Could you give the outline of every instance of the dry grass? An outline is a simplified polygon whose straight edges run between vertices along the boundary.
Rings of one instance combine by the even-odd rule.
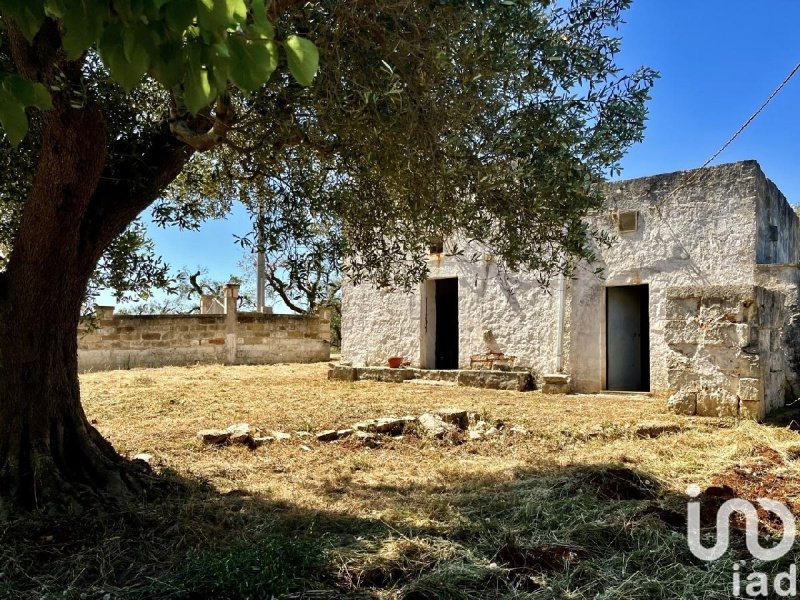
[[[689,419],[666,414],[662,400],[619,396],[561,396],[399,384],[328,382],[326,364],[255,367],[210,366],[88,374],[81,378],[86,413],[123,454],[152,453],[156,471],[185,482],[172,499],[139,509],[143,525],[130,535],[128,524],[112,527],[118,554],[156,542],[164,546],[127,559],[125,570],[100,541],[86,541],[81,552],[105,566],[92,568],[62,550],[54,555],[60,571],[34,578],[17,561],[11,565],[27,574],[30,597],[63,586],[71,576],[70,591],[136,597],[193,597],[188,591],[166,585],[196,553],[229,546],[233,540],[259,540],[274,533],[323,540],[325,563],[312,578],[293,584],[295,589],[325,589],[327,595],[363,593],[373,597],[444,598],[499,597],[651,598],[662,597],[723,597],[724,572],[692,566],[683,536],[653,515],[662,510],[683,511],[685,485],[733,482],[742,495],[759,493],[800,503],[800,488],[787,484],[799,478],[800,436],[786,428],[718,419]],[[376,450],[349,440],[329,444],[296,437],[252,451],[244,447],[204,447],[195,438],[197,430],[246,422],[265,431],[315,431],[346,426],[362,419],[391,415],[417,414],[441,407],[458,407],[529,429],[529,435],[507,435],[455,445],[411,436],[388,440]],[[634,471],[638,482],[652,481],[652,493],[629,497],[617,485],[604,495],[602,488],[620,468]],[[679,423],[680,432],[645,440],[635,436],[636,426],[645,420]],[[24,596],[19,579],[13,579],[14,594]],[[227,597],[249,597],[229,589]],[[194,486],[197,481],[210,483],[211,489]]]

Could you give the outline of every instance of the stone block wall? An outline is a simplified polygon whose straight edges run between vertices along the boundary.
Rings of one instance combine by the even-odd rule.
[[[79,369],[83,372],[88,371],[186,365],[200,363],[253,364],[268,364],[282,362],[315,362],[328,360],[330,356],[330,313],[324,310],[315,316],[238,313],[235,308],[235,295],[226,304],[227,314],[191,315],[144,315],[140,316],[114,315],[112,307],[97,307],[98,328],[84,326],[79,333],[78,346]]]
[[[667,362],[671,409],[682,414],[706,416],[736,416],[759,419],[764,417],[769,411],[784,404],[785,372],[785,355],[781,338],[787,314],[784,294],[756,286],[703,286],[670,288],[667,292],[664,336],[668,346]]]

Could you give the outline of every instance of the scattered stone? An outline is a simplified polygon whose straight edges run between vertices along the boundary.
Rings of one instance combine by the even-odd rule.
[[[665,434],[679,433],[682,429],[681,426],[675,423],[667,422],[646,422],[636,426],[636,436],[642,438],[655,438]]]
[[[484,437],[493,437],[499,434],[500,433],[499,429],[495,427],[491,427],[484,432]]]
[[[336,431],[337,439],[341,439],[349,437],[354,433],[354,430],[350,428],[346,428],[344,429],[338,430]]]
[[[230,434],[229,443],[235,444],[252,445],[253,441],[253,438],[250,432],[249,424],[243,423],[242,423],[231,426],[227,430]]]
[[[317,433],[316,436],[317,441],[322,442],[330,442],[339,439],[337,435],[337,430],[326,430]]]
[[[368,432],[362,431],[356,431],[354,435],[357,440],[364,446],[370,448],[377,448],[381,446],[381,442],[377,438],[376,434]]]
[[[456,426],[446,422],[440,417],[434,414],[426,413],[419,417],[418,424],[421,431],[425,436],[440,439],[444,438],[447,434],[459,430]]]
[[[463,430],[467,428],[469,423],[468,415],[466,410],[463,410],[451,408],[446,408],[435,411],[435,415],[442,419],[445,422],[456,426],[460,429]]]
[[[283,432],[277,431],[272,431],[271,436],[277,441],[286,441],[291,439],[291,434]]]
[[[258,448],[267,444],[273,443],[275,440],[275,438],[271,436],[254,436],[252,439],[252,448]]]
[[[146,453],[140,453],[134,456],[133,456],[132,460],[138,460],[147,463],[148,465],[152,463],[153,458],[154,458],[152,454]]]
[[[468,439],[471,440],[478,440],[483,439],[484,435],[481,431],[474,429],[468,431]]]
[[[244,434],[250,434],[250,428],[249,424],[245,423],[239,423],[231,426],[226,429],[231,435]]]
[[[529,434],[528,430],[523,427],[519,426],[514,426],[508,431],[512,434],[521,435],[527,435]]]
[[[297,431],[296,434],[299,438],[304,439],[311,438],[312,436],[311,432],[305,431]]]
[[[390,435],[400,435],[407,424],[416,420],[415,417],[384,417],[376,419],[367,420],[353,424],[352,428],[358,431],[364,431],[374,433],[378,433]]]
[[[307,452],[311,452],[312,449],[309,446],[305,445],[301,445],[300,448],[305,451]]]
[[[211,445],[218,445],[225,444],[231,436],[230,432],[226,430],[216,429],[206,429],[198,431],[197,436],[204,444]]]

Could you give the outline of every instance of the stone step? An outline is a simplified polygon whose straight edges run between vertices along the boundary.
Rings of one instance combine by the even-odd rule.
[[[453,387],[457,387],[457,382],[453,381],[449,381],[429,379],[420,379],[409,379],[404,381],[403,383],[410,384],[420,385]]]

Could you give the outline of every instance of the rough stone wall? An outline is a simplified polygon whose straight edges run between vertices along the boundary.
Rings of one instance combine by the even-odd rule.
[[[667,358],[669,385],[673,393],[668,403],[673,410],[682,414],[706,416],[739,416],[749,418],[762,418],[771,410],[784,404],[785,356],[781,347],[782,328],[785,320],[785,299],[782,293],[754,286],[699,286],[669,289],[667,295],[665,337],[669,350]]]
[[[200,363],[265,364],[281,362],[314,362],[328,360],[330,356],[330,319],[326,312],[317,317],[247,313],[234,313],[230,315],[152,315],[136,316],[114,315],[113,308],[101,307],[98,311],[99,329],[83,327],[79,335],[79,370],[86,371],[181,365]]]
[[[785,301],[784,320],[782,332],[782,348],[786,369],[785,373],[787,389],[793,397],[800,397],[800,298],[798,294],[800,287],[800,270],[797,263],[790,264],[770,264],[756,265],[756,284],[767,289],[778,291],[784,295]]]
[[[800,224],[793,208],[773,182],[762,174],[756,179],[757,193],[757,254],[756,259],[758,264],[796,264],[800,258]]]
[[[615,237],[611,246],[597,246],[595,263],[578,265],[573,279],[568,282],[563,370],[571,375],[574,391],[595,393],[606,389],[605,318],[607,286],[649,284],[650,366],[650,388],[655,394],[670,395],[669,359],[673,352],[665,339],[667,324],[667,295],[670,288],[733,285],[763,287],[783,292],[787,309],[783,314],[788,323],[791,318],[790,306],[797,306],[797,269],[793,267],[766,276],[755,258],[766,234],[772,234],[763,224],[778,224],[778,245],[786,255],[799,249],[797,219],[786,201],[753,160],[696,171],[674,173],[609,184],[606,209],[588,218],[591,224]],[[556,282],[548,290],[539,287],[533,274],[503,274],[492,261],[473,263],[461,257],[449,257],[430,263],[431,278],[459,276],[460,364],[467,367],[470,354],[485,352],[484,333],[491,331],[501,351],[516,356],[539,374],[554,371],[555,362],[559,295]],[[388,356],[402,355],[418,366],[423,345],[425,284],[411,295],[379,291],[365,285],[344,287],[342,358],[356,365],[384,365]],[[618,233],[613,215],[627,211],[638,211],[638,226],[635,232]],[[795,335],[797,368],[800,373],[800,333]]]
[[[749,161],[715,167],[701,171],[673,173],[610,184],[607,193],[607,209],[592,218],[592,225],[614,236],[612,246],[596,248],[597,260],[593,267],[602,267],[602,275],[596,277],[590,267],[579,268],[573,283],[572,326],[570,330],[572,352],[569,360],[574,390],[586,392],[597,392],[605,389],[605,288],[610,286],[649,284],[649,316],[650,326],[651,390],[656,393],[668,394],[667,359],[668,348],[664,338],[666,292],[669,288],[679,286],[753,284],[756,246],[756,204],[757,182],[763,175],[757,163]],[[638,229],[630,233],[618,233],[612,219],[615,212],[638,211]]]

